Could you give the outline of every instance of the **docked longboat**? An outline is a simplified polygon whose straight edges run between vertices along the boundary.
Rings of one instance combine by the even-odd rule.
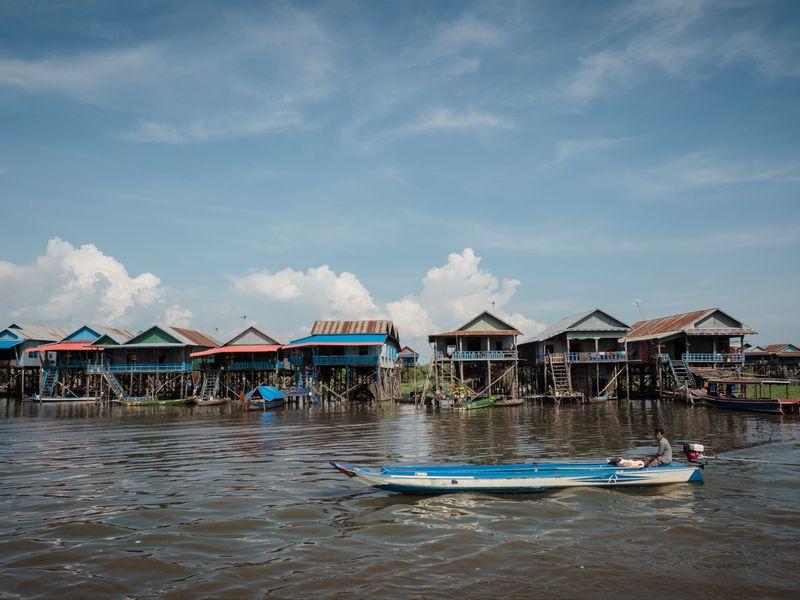
[[[483,398],[479,398],[465,402],[455,404],[454,408],[457,410],[473,410],[491,407],[498,399],[497,395]]]
[[[781,414],[788,412],[794,412],[800,409],[800,398],[789,398],[789,389],[793,382],[756,379],[730,378],[717,378],[707,380],[704,389],[695,391],[693,396],[704,401],[708,405],[723,409]],[[785,392],[784,397],[774,397],[764,391],[771,392],[776,388],[784,387]]]
[[[245,397],[246,406],[247,410],[263,410],[282,407],[285,403],[286,398],[283,392],[272,386],[261,385],[248,393]]]
[[[702,482],[701,464],[689,465],[674,463],[657,467],[621,467],[609,462],[505,464],[495,465],[458,465],[386,466],[376,469],[332,462],[331,466],[349,477],[355,478],[365,485],[389,491],[416,494],[437,494],[461,492],[504,493],[534,493],[574,487],[633,487],[698,482]]]

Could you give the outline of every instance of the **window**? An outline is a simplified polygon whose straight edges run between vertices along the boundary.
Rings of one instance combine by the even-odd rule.
[[[32,351],[28,353],[28,356],[31,358],[38,358],[39,354],[39,352],[37,351]]]

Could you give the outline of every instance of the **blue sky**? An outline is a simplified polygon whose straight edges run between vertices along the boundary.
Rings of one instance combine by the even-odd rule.
[[[597,305],[631,323],[641,317],[633,298],[647,317],[720,305],[761,332],[761,341],[800,341],[800,252],[800,5],[792,2],[674,2],[316,3],[14,2],[0,4],[0,199],[5,225],[0,247],[1,319],[71,324],[103,320],[136,328],[162,320],[209,329],[223,339],[245,324],[242,316],[283,338],[303,335],[315,318],[394,318],[407,342],[421,343],[426,331],[454,326],[479,309],[491,307],[529,333],[566,315]]]

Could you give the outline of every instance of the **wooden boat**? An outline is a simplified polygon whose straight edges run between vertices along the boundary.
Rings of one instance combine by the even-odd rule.
[[[280,407],[285,404],[285,395],[279,390],[272,386],[264,386],[262,385],[249,392],[245,397],[246,406],[247,410],[263,410]]]
[[[488,465],[458,465],[386,466],[375,469],[331,462],[331,466],[349,477],[355,478],[365,485],[396,492],[424,494],[435,494],[461,492],[509,493],[532,493],[572,487],[631,487],[698,482],[702,482],[701,465],[687,465],[676,463],[653,468],[647,467],[631,468],[616,466],[606,462],[574,462]]]
[[[185,405],[192,402],[192,398],[170,399],[160,399],[149,397],[129,397],[121,400],[115,400],[114,402],[123,406],[162,406]]]
[[[524,398],[501,398],[493,403],[492,406],[496,407],[517,406],[524,404]]]
[[[593,397],[589,400],[591,404],[592,403],[601,403],[605,402],[609,400],[609,396],[607,392],[598,396]]]
[[[79,403],[95,403],[100,401],[100,398],[96,396],[86,397],[51,397],[29,396],[25,400],[30,402],[51,403],[68,403],[72,404]]]
[[[785,395],[788,396],[788,392],[791,382],[753,379],[731,378],[708,379],[705,388],[694,392],[693,398],[701,399],[708,405],[723,409],[781,414],[784,412],[784,407],[791,409],[799,400],[786,398],[772,397],[773,388],[785,386]]]
[[[453,407],[457,410],[472,410],[491,407],[499,398],[496,396],[490,396],[488,397],[475,399],[461,404],[457,404]]]
[[[214,397],[206,399],[197,398],[193,400],[196,405],[201,406],[206,406],[221,405],[227,403],[229,400],[225,397]]]

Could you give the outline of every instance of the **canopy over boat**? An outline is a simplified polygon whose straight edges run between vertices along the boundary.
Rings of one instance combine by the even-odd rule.
[[[285,395],[275,387],[271,386],[261,385],[247,393],[246,397],[249,399],[261,399],[269,401],[281,399],[285,399]]]
[[[658,467],[627,468],[613,465],[606,462],[574,462],[488,465],[461,465],[385,466],[375,470],[331,461],[332,466],[345,475],[359,479],[363,484],[386,490],[399,492],[431,494],[459,492],[528,493],[580,486],[643,486],[693,482],[702,482],[702,475],[698,466],[675,463]]]

